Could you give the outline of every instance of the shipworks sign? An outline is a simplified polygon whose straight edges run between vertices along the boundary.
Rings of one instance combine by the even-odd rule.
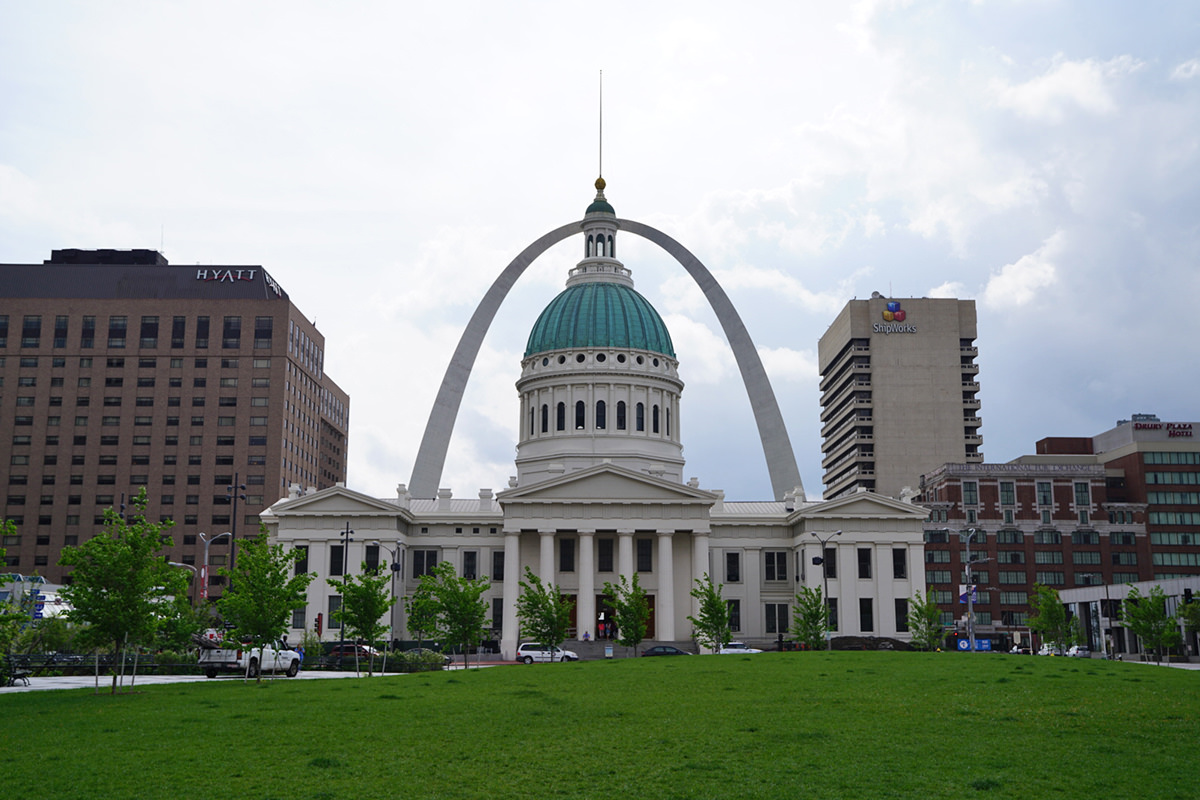
[[[894,334],[914,334],[918,333],[916,325],[906,323],[906,311],[902,309],[900,301],[888,301],[882,315],[884,322],[877,322],[873,324],[873,332],[887,335]]]

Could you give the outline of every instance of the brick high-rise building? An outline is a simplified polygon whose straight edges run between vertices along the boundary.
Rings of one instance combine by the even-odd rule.
[[[70,582],[57,563],[62,546],[82,542],[99,530],[105,508],[119,505],[146,487],[148,519],[174,519],[172,560],[199,566],[204,556],[200,531],[212,536],[236,529],[238,538],[256,532],[259,512],[287,494],[289,486],[324,488],[346,480],[349,397],[325,372],[324,337],[289,299],[287,293],[259,266],[172,266],[156,251],[56,250],[44,264],[0,264],[0,478],[5,490],[3,515],[17,524],[17,535],[6,540],[8,570]],[[227,562],[230,537],[223,537],[210,549],[214,566]],[[238,495],[235,519],[231,495]]]

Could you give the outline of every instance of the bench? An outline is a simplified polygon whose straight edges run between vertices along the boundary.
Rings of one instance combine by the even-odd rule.
[[[5,660],[5,667],[3,673],[3,686],[16,686],[18,681],[23,681],[27,687],[29,684],[29,678],[32,673],[32,669],[26,657],[21,655],[8,655]]]

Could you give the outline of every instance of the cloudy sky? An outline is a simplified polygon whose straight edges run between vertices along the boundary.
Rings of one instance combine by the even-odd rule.
[[[1174,420],[1198,420],[1200,271],[1200,17],[1193,2],[1009,1],[676,3],[84,2],[0,1],[0,263],[39,263],[54,248],[156,248],[176,264],[263,265],[327,336],[327,371],[351,394],[350,486],[385,497],[407,480],[438,384],[464,323],[496,274],[534,238],[583,215],[598,169],[597,76],[604,70],[604,176],[617,214],[655,226],[685,244],[717,275],[745,320],[775,386],[809,496],[821,486],[816,342],[846,300],[871,295],[973,297],[978,305],[984,451],[988,461],[1008,461],[1047,435],[1091,435],[1138,411]],[[772,494],[749,407],[715,317],[680,267],[629,235],[619,252],[671,329],[686,385],[681,420],[688,474],[736,499],[766,499]],[[530,326],[581,254],[573,238],[545,254],[517,285],[492,327],[467,391],[442,481],[461,497],[504,486],[513,470],[519,361]]]

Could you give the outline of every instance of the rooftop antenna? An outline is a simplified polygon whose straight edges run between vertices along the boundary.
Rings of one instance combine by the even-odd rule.
[[[603,70],[601,69],[599,75],[599,167],[598,176],[602,176],[603,146]]]

